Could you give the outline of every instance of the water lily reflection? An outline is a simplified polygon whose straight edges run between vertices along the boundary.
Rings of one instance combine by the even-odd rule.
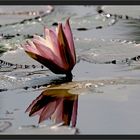
[[[27,109],[26,112],[29,112],[29,116],[33,116],[38,114],[40,116],[39,119],[39,123],[47,119],[50,119],[55,122],[54,123],[58,124],[59,123],[63,123],[63,125],[66,125],[74,127],[76,126],[77,115],[78,101],[78,95],[72,94],[69,93],[69,89],[52,88],[48,88],[48,89],[42,92],[30,105]]]

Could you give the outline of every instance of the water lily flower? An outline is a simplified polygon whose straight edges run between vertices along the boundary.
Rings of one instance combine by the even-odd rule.
[[[34,35],[33,39],[27,40],[25,44],[21,46],[25,49],[25,51],[28,55],[42,64],[48,68],[53,72],[56,74],[64,74],[68,75],[71,74],[71,71],[76,63],[76,56],[74,44],[73,37],[69,22],[69,19],[67,19],[65,25],[62,25],[62,23],[59,23],[55,30],[51,29],[47,29],[49,28],[45,27],[45,37],[43,38],[37,35]]]
[[[68,89],[48,89],[44,91],[30,104],[31,105],[27,108],[26,112],[30,112],[29,115],[29,116],[33,116],[38,115],[40,116],[39,121],[39,123],[47,119],[51,119],[55,124],[61,124],[69,126],[70,125],[73,127],[77,126],[76,125],[77,116],[78,100],[78,95],[68,93]]]

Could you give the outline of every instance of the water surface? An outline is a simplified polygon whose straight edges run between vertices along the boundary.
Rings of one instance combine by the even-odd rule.
[[[140,69],[139,60],[135,61],[133,58],[139,58],[140,50],[139,14],[140,6],[132,6],[131,8],[133,12],[130,12],[130,7],[125,6],[122,8],[115,6],[105,6],[101,7],[95,6],[55,6],[51,7],[45,6],[32,6],[32,10],[30,11],[31,7],[17,6],[0,6],[1,27],[0,28],[0,59],[4,60],[11,63],[25,65],[25,64],[38,66],[34,69],[33,68],[25,69],[15,69],[2,64],[0,66],[0,112],[0,127],[1,129],[0,134],[78,134],[140,134],[140,119],[139,107],[140,103],[139,98],[139,86],[140,82],[139,75]],[[53,27],[59,22],[65,22],[67,17],[70,17],[70,21],[74,38],[77,57],[77,63],[72,72],[74,76],[73,81],[69,83],[64,83],[65,75],[55,75],[46,68],[42,69],[40,67],[41,65],[26,55],[24,51],[20,48],[20,44],[28,38],[35,34],[43,35],[44,26]],[[39,116],[29,117],[29,114],[24,112],[30,103],[52,84],[57,84],[56,88],[60,88],[63,90],[68,87],[70,94],[78,94],[78,106],[77,123],[76,127],[72,128],[68,126],[55,127],[55,125],[51,120],[47,120],[38,125]],[[103,8],[104,13],[99,14],[98,9]],[[56,92],[54,88],[52,92]],[[11,125],[7,124],[9,121]],[[4,129],[1,127],[7,127]]]

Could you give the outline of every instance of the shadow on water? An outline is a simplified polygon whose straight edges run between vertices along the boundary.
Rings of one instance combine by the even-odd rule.
[[[62,81],[62,78],[60,81],[56,81],[60,83],[58,85],[58,83],[52,85],[46,89],[34,100],[32,102],[26,110],[26,112],[29,112],[29,116],[32,116],[39,115],[39,119],[38,123],[40,123],[48,119],[52,120],[55,124],[60,124],[60,126],[68,126],[75,127],[76,125],[77,118],[78,102],[78,95],[70,93],[69,91],[70,89],[69,87],[65,88],[63,88],[59,86]],[[67,82],[67,79],[64,79],[66,80],[65,82]],[[64,81],[63,82],[64,83]]]

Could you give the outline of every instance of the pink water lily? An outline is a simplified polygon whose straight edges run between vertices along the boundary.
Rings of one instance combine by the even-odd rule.
[[[53,72],[57,74],[69,74],[73,68],[76,62],[76,56],[74,44],[73,37],[69,22],[69,19],[67,19],[65,25],[62,25],[62,23],[59,23],[57,29],[56,27],[56,31],[49,29],[45,27],[45,34],[44,38],[40,37],[41,36],[34,35],[33,39],[29,40],[27,40],[25,44],[21,46],[25,49],[25,50],[27,54],[42,64],[47,67]]]
[[[77,126],[76,125],[77,116],[78,100],[78,95],[68,93],[68,89],[48,89],[44,91],[43,90],[42,94],[37,97],[30,105],[26,110],[26,112],[30,112],[29,115],[29,116],[33,116],[37,115],[41,116],[39,118],[39,123],[45,120],[50,119],[55,123],[58,124],[63,123],[63,125],[70,125],[73,127]]]

